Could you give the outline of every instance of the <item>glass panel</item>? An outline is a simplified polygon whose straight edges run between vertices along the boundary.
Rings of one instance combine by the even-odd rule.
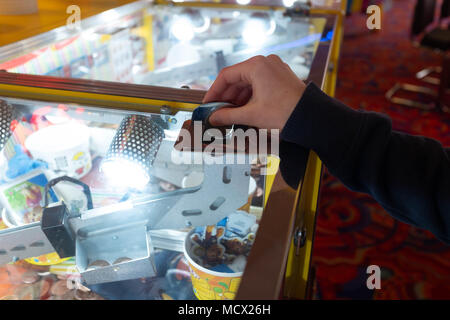
[[[256,55],[263,55],[276,54],[289,64],[296,74],[303,79],[307,78],[314,54],[325,26],[325,19],[320,18],[310,19],[295,19],[283,16],[282,11],[260,11],[180,8],[155,7],[147,11],[154,16],[154,49],[155,71],[143,75],[139,81],[148,84],[178,87],[185,85],[197,89],[208,89],[222,68],[241,62]]]
[[[233,183],[234,173],[227,166],[215,172],[204,164],[174,164],[171,151],[185,121],[191,119],[191,112],[181,111],[173,116],[134,112],[62,103],[52,103],[0,97],[2,104],[2,141],[5,145],[1,152],[0,165],[0,193],[1,205],[0,238],[10,231],[33,227],[41,220],[46,196],[45,187],[55,178],[67,176],[88,185],[92,199],[92,209],[83,189],[71,180],[52,185],[48,193],[48,205],[63,200],[70,215],[75,218],[81,214],[84,220],[100,216],[104,219],[110,214],[115,214],[114,225],[103,225],[97,221],[94,228],[82,221],[72,225],[77,235],[77,264],[85,271],[100,265],[120,265],[147,255],[146,244],[151,243],[153,263],[156,267],[156,276],[91,285],[92,292],[79,285],[80,268],[76,269],[75,258],[61,259],[54,253],[37,256],[0,266],[0,299],[157,299],[195,299],[187,261],[182,251],[185,237],[192,229],[196,250],[205,250],[198,258],[205,259],[204,265],[216,270],[242,272],[264,208],[266,177],[260,173],[264,166],[255,162],[246,174],[251,176],[246,185],[242,186],[244,203],[238,210],[226,213],[226,218],[213,228],[195,222],[196,211],[192,209],[191,198],[185,198],[197,192],[197,188],[207,182],[216,189],[208,189],[197,200],[199,206],[206,205],[214,213],[238,196],[220,188],[221,183]],[[7,241],[0,239],[0,259],[15,250],[19,256],[22,251],[45,246],[46,238],[35,239],[31,244],[26,242],[28,238],[24,235],[11,247],[5,248]],[[231,298],[239,283],[238,278],[231,283],[208,289],[205,294],[218,295],[223,298]],[[153,223],[157,226],[178,202],[187,208],[167,221],[163,228],[152,229]],[[133,234],[133,228],[149,227],[150,242]],[[166,202],[158,207],[151,206],[161,200]],[[194,221],[191,226],[185,224],[185,219]],[[205,247],[200,246],[205,239],[209,239]],[[9,126],[12,132],[10,137],[6,134]],[[118,245],[117,238],[122,239]]]
[[[11,72],[136,83],[175,87],[187,85],[193,88],[207,89],[222,68],[242,61],[256,55],[278,54],[289,64],[299,77],[306,78],[318,44],[324,30],[325,18],[293,18],[284,16],[282,11],[264,11],[154,6],[149,7],[122,16],[120,8],[107,12],[112,16],[99,18],[99,24],[64,40],[54,41],[50,31],[46,45],[36,45],[42,41],[35,41],[31,38],[0,51],[0,68]],[[28,52],[24,52],[22,48],[27,48]]]

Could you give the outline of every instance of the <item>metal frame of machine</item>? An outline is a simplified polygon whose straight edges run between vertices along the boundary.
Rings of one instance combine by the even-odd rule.
[[[284,286],[284,296],[291,298],[305,298],[307,291],[311,253],[321,173],[321,162],[315,154],[311,151],[303,180],[296,193],[289,188],[283,188],[270,193],[254,246],[250,255],[237,297],[237,299],[277,299]],[[85,80],[69,79],[4,73],[0,73],[0,96],[50,101],[61,101],[105,107],[167,114],[182,110],[193,110],[201,101],[205,92],[197,90],[176,89]],[[327,16],[327,27],[324,34],[332,29],[334,32],[332,40],[320,42],[308,80],[316,83],[326,92],[333,96],[336,76],[336,68],[342,31],[342,11],[330,10],[320,10],[316,13],[331,14]],[[278,175],[267,178],[269,187],[276,189],[283,179]],[[265,259],[269,254],[273,263]],[[92,17],[90,23],[95,24],[95,17]],[[277,235],[275,245],[273,235]],[[222,4],[210,4],[218,7]],[[344,0],[341,8],[345,8]],[[268,10],[273,7],[263,7]]]

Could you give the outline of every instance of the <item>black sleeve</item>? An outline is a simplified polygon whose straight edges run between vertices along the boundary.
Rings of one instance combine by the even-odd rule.
[[[282,143],[292,143],[315,151],[331,173],[339,179],[351,190],[367,193],[373,197],[396,219],[428,230],[444,242],[450,243],[450,149],[446,149],[437,141],[426,137],[414,136],[393,131],[390,119],[384,115],[372,112],[356,111],[323,93],[316,85],[310,83],[281,133]],[[295,167],[295,156],[282,156],[288,154],[281,152],[280,157],[285,169]],[[296,180],[290,177],[291,182]]]

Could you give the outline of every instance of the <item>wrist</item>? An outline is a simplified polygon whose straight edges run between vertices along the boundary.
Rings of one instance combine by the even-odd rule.
[[[284,112],[283,113],[284,117],[281,120],[278,126],[281,132],[282,131],[286,125],[292,114],[297,107],[299,107],[299,104],[302,98],[307,86],[302,82],[298,89],[297,89],[291,91],[297,93],[293,95],[286,102],[286,107]]]

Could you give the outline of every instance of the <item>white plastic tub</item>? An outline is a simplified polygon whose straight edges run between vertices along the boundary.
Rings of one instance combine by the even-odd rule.
[[[44,161],[49,164],[49,169],[58,173],[61,172],[75,178],[80,178],[87,174],[91,168],[92,164],[89,148],[89,142],[90,136],[88,127],[73,121],[67,123],[54,125],[47,127],[35,132],[28,137],[25,142],[25,146],[29,151],[34,159]]]

